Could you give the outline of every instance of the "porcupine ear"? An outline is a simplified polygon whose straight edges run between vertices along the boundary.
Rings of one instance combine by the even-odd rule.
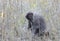
[[[28,12],[30,13],[27,13],[26,18],[30,21],[32,21],[33,17],[33,13],[32,12]]]

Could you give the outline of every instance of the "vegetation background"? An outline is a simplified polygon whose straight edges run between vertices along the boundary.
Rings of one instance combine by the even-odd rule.
[[[0,41],[33,41],[32,40],[32,36],[31,32],[27,30],[27,21],[25,17],[26,13],[31,11],[31,12],[44,16],[45,20],[46,18],[47,29],[50,33],[50,38],[47,37],[46,39],[46,37],[42,40],[40,38],[36,37],[37,38],[33,40],[34,41],[60,41],[60,0],[0,0]],[[55,39],[52,39],[52,37],[55,37]]]

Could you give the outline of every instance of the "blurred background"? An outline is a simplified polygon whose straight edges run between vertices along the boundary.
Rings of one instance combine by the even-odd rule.
[[[56,41],[60,41],[60,0],[0,0],[0,41]],[[32,40],[32,36],[31,31],[28,31],[27,26],[28,24],[26,19],[25,16],[27,13],[28,12],[32,12],[36,14],[38,14],[44,16],[46,23],[47,30],[50,32],[50,39],[48,36],[46,39],[46,37],[42,40],[41,39],[37,37],[36,39]],[[53,37],[54,37],[54,38],[53,39]]]

